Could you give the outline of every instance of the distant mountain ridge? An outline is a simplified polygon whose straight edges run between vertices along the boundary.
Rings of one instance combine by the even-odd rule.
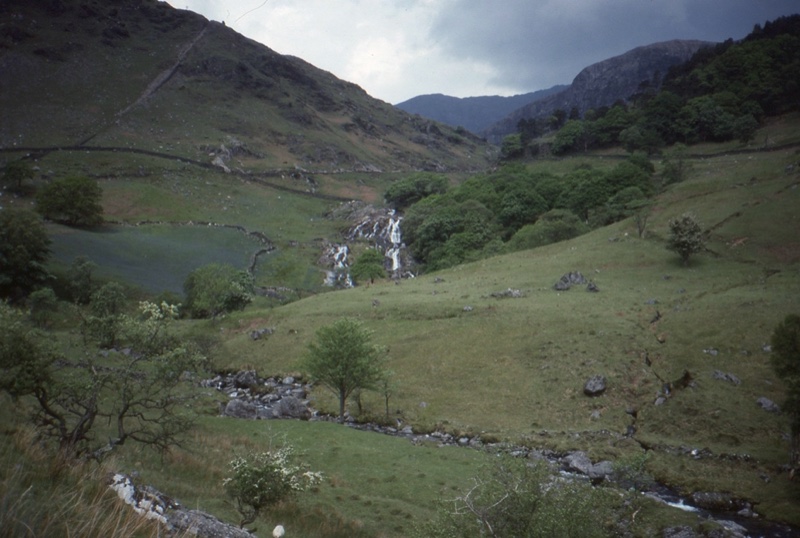
[[[635,48],[621,55],[596,63],[585,68],[576,76],[571,85],[559,92],[528,104],[516,110],[481,133],[490,142],[499,144],[506,135],[514,133],[520,120],[547,117],[557,110],[563,110],[568,113],[575,107],[581,115],[588,110],[611,105],[618,100],[626,100],[639,89],[643,82],[659,84],[661,79],[670,67],[688,61],[700,48],[713,45],[715,43],[696,40],[671,40]]]
[[[417,96],[395,105],[402,110],[415,114],[455,127],[462,127],[476,134],[480,133],[496,123],[499,119],[528,104],[566,89],[567,85],[558,85],[551,88],[508,97],[498,96],[482,96],[462,98],[454,97],[441,94],[430,94]]]

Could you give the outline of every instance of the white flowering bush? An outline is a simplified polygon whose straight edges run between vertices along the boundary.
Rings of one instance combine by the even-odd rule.
[[[247,457],[237,456],[230,463],[231,476],[224,479],[223,485],[227,494],[236,502],[238,510],[242,515],[241,527],[255,521],[261,510],[275,505],[292,497],[296,494],[307,490],[322,481],[322,473],[310,471],[294,461],[293,448],[287,445],[280,448],[252,454]]]

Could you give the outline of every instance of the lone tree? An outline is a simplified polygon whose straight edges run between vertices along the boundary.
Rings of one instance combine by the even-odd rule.
[[[682,260],[684,265],[688,265],[690,256],[696,252],[700,252],[704,249],[705,243],[704,233],[699,223],[691,213],[685,213],[678,217],[672,218],[669,222],[670,236],[668,240],[667,248],[678,253]]]
[[[46,218],[72,226],[97,226],[103,223],[103,209],[101,204],[102,190],[97,181],[84,177],[71,177],[52,182],[41,189],[37,195],[37,210]]]
[[[771,365],[774,371],[787,387],[787,397],[783,407],[784,411],[790,416],[792,437],[791,446],[791,471],[792,475],[800,470],[800,316],[792,314],[787,316],[774,330],[771,341],[772,347]]]
[[[28,162],[23,160],[11,161],[6,165],[3,172],[2,179],[5,184],[12,184],[11,188],[17,191],[22,191],[23,182],[27,179],[32,179],[34,176],[34,172]]]
[[[356,260],[350,270],[351,277],[358,283],[368,281],[373,284],[376,278],[384,278],[386,275],[386,271],[383,265],[384,257],[377,249],[370,248],[364,251]]]
[[[50,254],[50,241],[40,217],[31,211],[12,209],[3,209],[0,213],[0,297],[16,299],[26,295],[44,283],[50,276],[45,267]]]
[[[339,420],[343,422],[347,398],[357,389],[371,389],[376,387],[384,376],[383,359],[383,350],[371,343],[371,332],[364,328],[358,321],[348,318],[342,318],[331,325],[322,327],[316,332],[314,340],[309,343],[303,366],[313,380],[322,384],[335,394],[339,401]]]

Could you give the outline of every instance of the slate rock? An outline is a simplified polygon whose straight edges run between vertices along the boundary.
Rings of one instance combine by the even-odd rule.
[[[257,409],[254,404],[238,399],[232,399],[227,404],[224,409],[222,414],[229,417],[247,419],[255,419],[257,416]]]
[[[595,375],[588,379],[585,384],[583,390],[585,395],[593,397],[598,396],[604,393],[606,389],[606,380],[604,376],[600,375]]]
[[[775,413],[780,413],[780,407],[775,403],[771,400],[765,397],[758,398],[756,403],[763,409],[768,412]]]

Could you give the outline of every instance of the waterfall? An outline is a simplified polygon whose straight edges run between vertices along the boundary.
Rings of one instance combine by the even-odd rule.
[[[388,239],[389,244],[385,252],[385,256],[391,260],[391,269],[393,276],[397,274],[401,268],[400,256],[399,256],[402,245],[402,237],[400,228],[400,224],[402,217],[395,216],[395,212],[393,211],[389,214]]]

